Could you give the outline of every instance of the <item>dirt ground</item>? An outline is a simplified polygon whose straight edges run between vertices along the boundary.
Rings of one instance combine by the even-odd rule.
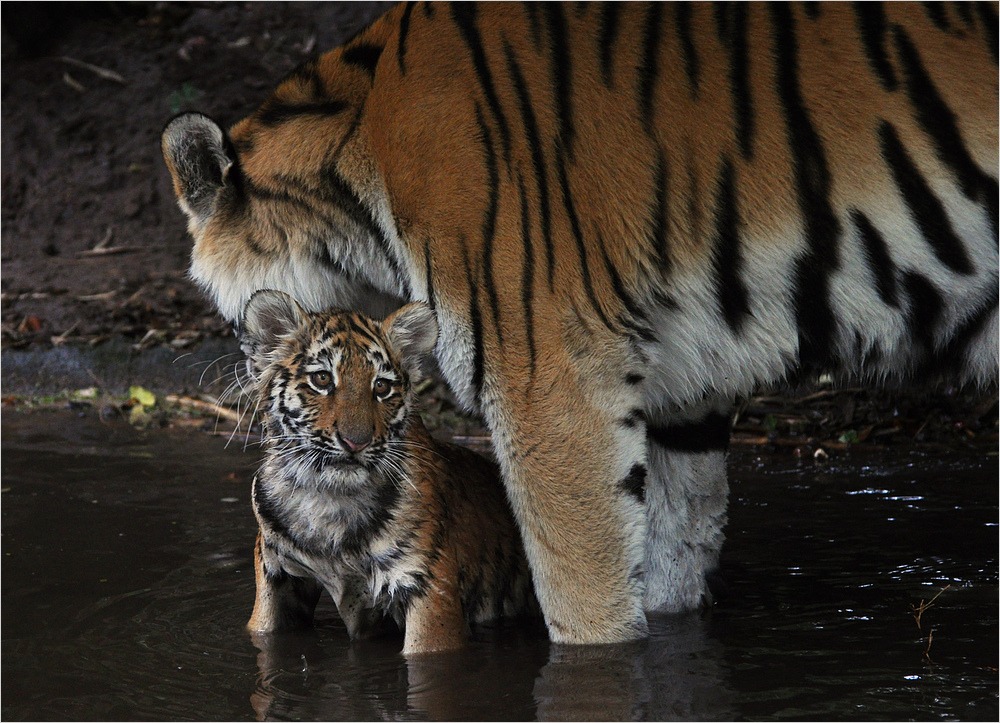
[[[69,350],[83,354],[107,344],[142,350],[153,360],[158,349],[183,350],[226,338],[231,332],[186,276],[190,244],[159,149],[159,134],[172,115],[184,110],[201,110],[227,126],[255,108],[285,74],[313,53],[337,45],[387,9],[390,3],[4,3],[2,7],[2,334],[5,385],[18,352],[21,367],[37,365]],[[767,444],[802,454],[858,444],[970,445],[997,452],[997,395],[965,394],[945,385],[931,390],[896,392],[814,389],[752,400],[744,409],[736,429],[736,443]],[[450,405],[432,394],[428,404],[439,411]]]
[[[2,334],[4,348],[93,341],[117,335],[153,343],[194,341],[201,336],[229,333],[195,286],[186,279],[190,243],[159,149],[159,133],[178,111],[196,109],[207,113],[227,126],[255,108],[285,74],[317,50],[336,46],[390,6],[385,3],[3,3],[2,81]]]

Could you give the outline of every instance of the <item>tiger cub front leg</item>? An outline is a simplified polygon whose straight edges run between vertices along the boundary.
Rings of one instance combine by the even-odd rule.
[[[648,433],[649,447],[649,471],[646,490],[647,520],[645,609],[649,611],[676,612],[694,609],[713,600],[709,584],[716,573],[727,520],[728,485],[726,465],[733,406],[730,400],[710,400],[678,411],[649,413]]]
[[[406,612],[403,654],[408,655],[457,649],[464,646],[468,638],[468,628],[463,611],[457,584],[457,567],[453,573],[445,577],[435,577],[424,594],[411,602]]]
[[[636,390],[622,373],[617,381],[580,374],[572,367],[563,369],[548,367],[549,379],[541,376],[485,405],[484,410],[533,576],[536,591],[552,642],[580,644],[620,642],[645,636],[648,632],[643,607],[643,546],[645,535],[643,496],[645,474],[645,427]]]
[[[316,581],[290,575],[270,558],[265,548],[262,533],[258,532],[254,553],[256,586],[256,597],[252,615],[246,627],[252,633],[266,633],[305,628],[312,624],[314,611],[323,589]]]

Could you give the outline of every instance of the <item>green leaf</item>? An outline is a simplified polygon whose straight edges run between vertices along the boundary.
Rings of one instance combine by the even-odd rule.
[[[854,430],[849,430],[840,435],[839,442],[844,443],[850,444],[857,443],[859,439],[857,432]]]
[[[130,398],[135,400],[144,407],[153,407],[156,403],[156,399],[154,394],[140,386],[132,386],[129,390]]]

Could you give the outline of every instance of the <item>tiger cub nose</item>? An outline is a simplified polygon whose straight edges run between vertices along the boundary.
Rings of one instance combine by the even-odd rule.
[[[339,434],[340,438],[343,443],[352,453],[356,453],[362,450],[370,444],[373,439],[369,436],[363,436],[357,435],[361,438],[353,439],[349,436],[344,434]]]

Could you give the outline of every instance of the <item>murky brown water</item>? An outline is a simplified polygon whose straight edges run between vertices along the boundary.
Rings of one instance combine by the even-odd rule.
[[[145,434],[85,418],[4,411],[2,422],[2,716],[5,720],[72,719],[659,719],[998,719],[998,465],[996,456],[843,457],[825,468],[736,451],[731,466],[733,489],[723,572],[731,592],[708,613],[653,619],[651,639],[633,645],[578,649],[549,646],[541,629],[506,627],[479,630],[467,651],[409,663],[398,654],[400,639],[351,645],[332,605],[321,606],[315,632],[277,637],[257,648],[242,629],[253,603],[252,543],[256,532],[247,494],[257,452],[200,433],[161,431]],[[910,608],[945,586],[951,585],[923,615],[919,630]],[[924,656],[931,627],[930,663]]]

